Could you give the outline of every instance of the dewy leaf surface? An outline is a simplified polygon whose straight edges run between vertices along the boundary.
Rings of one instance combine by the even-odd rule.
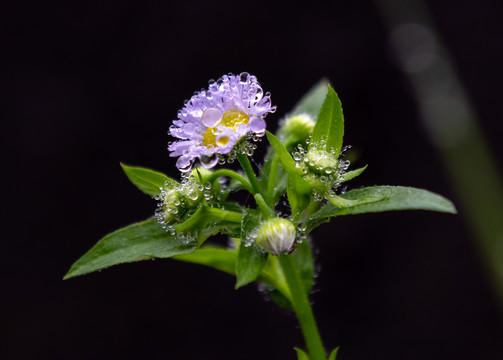
[[[333,88],[329,85],[327,94],[322,106],[315,125],[310,143],[310,148],[315,144],[319,144],[321,140],[326,141],[326,148],[328,152],[333,148],[336,157],[339,156],[342,146],[344,131],[344,122],[341,102]]]
[[[196,249],[197,242],[192,242],[188,244],[184,244],[180,239],[175,236],[170,235],[167,231],[163,229],[156,219],[150,219],[143,222],[133,224],[118,230],[104,237],[92,248],[74,264],[65,276],[66,279],[90,273],[99,270],[107,268],[114,265],[154,258],[167,258],[176,255],[190,253]]]
[[[176,184],[176,181],[170,178],[166,175],[162,173],[149,169],[140,167],[135,167],[120,163],[122,168],[129,180],[143,192],[148,195],[153,196],[160,194],[160,188],[165,186],[166,182]]]
[[[266,131],[266,135],[270,144],[274,149],[277,155],[280,159],[283,164],[283,169],[289,173],[293,172],[295,173],[299,173],[299,168],[298,170],[296,166],[295,161],[290,154],[287,149],[284,145],[278,138],[268,131]]]
[[[313,119],[316,119],[319,113],[327,93],[329,84],[328,80],[322,79],[316,84],[302,97],[294,108],[292,115],[296,115],[300,114],[305,113],[309,114]]]
[[[343,173],[342,177],[341,182],[345,182],[351,180],[355,178],[365,171],[368,166],[369,165],[365,165],[364,167],[349,171]]]
[[[260,219],[260,214],[256,211],[249,209],[246,212],[243,218],[241,232],[241,240],[239,245],[235,271],[237,279],[235,289],[255,281],[260,274],[266,263],[268,254],[260,251],[255,244],[255,241],[247,245],[247,241],[246,237],[259,225]]]
[[[311,248],[310,242],[307,238],[299,244],[297,249],[293,252],[291,256],[293,256],[297,265],[304,289],[308,297],[312,289],[314,280],[314,273],[315,269],[314,260]]]
[[[402,210],[425,210],[452,213],[457,213],[456,209],[451,201],[442,196],[423,189],[419,189],[410,187],[394,186],[375,186],[352,190],[340,196],[350,200],[362,200],[368,197],[385,197],[377,202],[366,203],[341,209],[331,204],[327,204],[311,217],[309,220],[310,224],[329,217],[343,215]]]

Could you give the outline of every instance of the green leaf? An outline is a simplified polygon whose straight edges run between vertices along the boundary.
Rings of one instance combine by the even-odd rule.
[[[377,202],[385,199],[386,197],[385,195],[381,195],[375,196],[371,195],[367,196],[357,199],[351,200],[333,194],[328,196],[328,201],[335,206],[341,209],[344,208],[352,208],[358,205],[366,204],[368,203]]]
[[[291,256],[293,256],[296,263],[298,267],[300,276],[302,280],[302,284],[308,296],[310,295],[313,286],[314,278],[314,274],[315,268],[313,256],[309,239],[305,239],[304,241],[299,244],[297,249],[293,252]]]
[[[332,147],[334,149],[336,158],[339,156],[342,146],[344,130],[344,122],[341,102],[333,88],[329,84],[329,90],[319,114],[314,128],[309,147],[311,148],[314,144],[318,144],[322,140],[326,141],[326,148],[329,152]]]
[[[442,212],[455,214],[457,212],[455,207],[452,202],[440,195],[421,189],[398,186],[377,186],[353,190],[341,195],[341,198],[352,200],[359,200],[371,197],[382,197],[383,199],[377,202],[365,203],[351,207],[339,208],[329,203],[323,207],[310,218],[308,222],[311,224],[327,218],[342,215],[401,210],[425,210]]]
[[[328,360],[336,360],[337,355],[339,348],[340,347],[335,348],[330,354]]]
[[[139,167],[135,167],[131,166],[121,163],[121,167],[131,182],[136,186],[143,192],[148,195],[154,196],[160,194],[161,191],[160,188],[164,187],[167,181],[168,182],[173,184],[177,184],[177,182],[166,175],[162,173],[158,172],[145,168]]]
[[[257,247],[254,242],[247,246],[247,236],[260,224],[260,214],[255,210],[249,209],[245,214],[243,218],[241,230],[241,241],[239,246],[235,271],[237,279],[235,287],[237,289],[254,281],[255,281],[260,274],[266,263],[268,254],[260,251]]]
[[[118,230],[104,237],[92,248],[73,265],[63,279],[67,279],[110,267],[117,264],[156,258],[166,258],[180,254],[189,253],[195,250],[196,246],[195,241],[184,245],[183,241],[176,236],[171,235],[165,230],[161,226],[156,219],[149,219],[149,220],[131,225]]]
[[[354,178],[355,178],[365,171],[368,166],[369,165],[365,165],[364,167],[350,171],[343,173],[343,175],[341,181],[341,182],[345,182],[353,179]]]
[[[306,113],[312,116],[313,119],[316,119],[322,106],[322,105],[327,93],[329,84],[327,79],[321,79],[318,83],[313,86],[300,100],[294,108],[292,115],[298,115],[296,114]]]
[[[298,348],[294,348],[297,354],[298,360],[309,360],[309,358],[307,354],[302,349]]]
[[[288,200],[291,208],[292,216],[297,217],[306,208],[310,201],[311,195],[311,188],[307,182],[299,175],[296,173],[289,173],[287,181],[287,192]]]
[[[236,265],[238,254],[236,250],[213,246],[204,246],[191,253],[173,256],[172,259],[190,263],[198,264],[208,266],[232,275],[235,275]],[[281,283],[277,280],[277,275],[270,266],[264,269],[255,281],[263,283],[270,287],[279,296],[283,296],[284,300],[289,303],[288,299],[282,295],[281,291],[275,289],[278,287],[285,292],[285,290]]]
[[[173,259],[185,262],[199,264],[211,267],[235,276],[235,269],[237,256],[237,252],[226,248],[208,246],[204,246],[191,253],[173,256]]]
[[[287,182],[288,176],[284,169],[280,166],[278,170],[278,174],[276,180],[274,189],[273,202],[275,205],[279,200],[280,198],[286,190],[287,188]]]
[[[289,153],[287,149],[284,145],[278,138],[268,131],[266,131],[266,135],[271,145],[274,149],[283,164],[283,169],[289,173],[295,173],[299,174],[301,170],[297,168],[295,161]]]

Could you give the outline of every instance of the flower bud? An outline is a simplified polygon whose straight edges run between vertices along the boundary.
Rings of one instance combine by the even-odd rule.
[[[291,253],[296,247],[296,229],[293,223],[286,219],[282,218],[273,218],[262,223],[258,231],[256,239],[256,245],[263,251],[276,255],[287,253]]]
[[[176,221],[179,211],[178,207],[180,204],[180,196],[179,192],[175,189],[171,189],[166,191],[162,204],[162,220],[167,224],[171,224]]]
[[[305,162],[310,171],[319,175],[330,175],[338,170],[338,161],[336,157],[330,152],[324,149],[312,148],[307,153],[304,159]]]
[[[189,181],[173,187],[167,187],[163,189],[161,196],[162,201],[156,214],[160,222],[164,224],[172,224],[179,221],[186,215],[188,211],[197,208],[203,199],[202,185],[193,181]]]
[[[302,114],[296,115],[290,118],[287,118],[285,123],[283,126],[283,131],[287,137],[293,136],[300,141],[306,140],[312,132],[315,126],[315,122],[309,114]]]

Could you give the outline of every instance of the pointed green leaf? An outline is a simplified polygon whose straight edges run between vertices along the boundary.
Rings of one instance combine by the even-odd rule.
[[[121,163],[121,167],[131,182],[135,185],[143,192],[148,195],[154,196],[160,194],[160,188],[164,187],[167,181],[175,185],[177,182],[169,177],[162,173],[151,170],[146,168],[130,166],[125,164]]]
[[[256,280],[260,274],[266,262],[268,254],[259,250],[254,243],[248,246],[244,245],[243,241],[241,241],[238,252],[236,267],[236,275],[237,279],[235,287],[237,289],[250,283]]]
[[[335,348],[330,354],[328,360],[336,360],[337,355],[339,348],[340,347]]]
[[[331,204],[327,204],[317,212],[309,219],[309,223],[313,224],[327,218],[342,215],[401,210],[425,210],[451,213],[455,214],[457,212],[453,203],[444,197],[426,190],[408,187],[396,186],[375,186],[349,191],[339,197],[349,200],[359,200],[371,197],[382,197],[382,200],[375,202],[365,203],[351,207],[339,208]]]
[[[309,360],[309,358],[307,354],[302,349],[298,348],[294,348],[297,354],[298,360]]]
[[[316,119],[318,115],[323,103],[327,93],[329,84],[327,79],[321,79],[318,83],[313,86],[300,100],[294,108],[292,115],[298,115],[296,114],[306,113],[312,116],[313,119]]]
[[[370,195],[360,198],[352,200],[348,199],[333,194],[328,196],[328,201],[335,206],[341,209],[344,208],[354,208],[355,206],[380,201],[385,199],[387,197],[384,195]]]
[[[208,266],[235,276],[235,268],[237,256],[237,252],[224,248],[205,246],[191,253],[171,257],[176,260]]]
[[[173,256],[172,259],[185,262],[208,266],[232,275],[235,275],[236,265],[238,255],[237,250],[212,246],[204,246],[191,253]],[[263,283],[272,288],[275,288],[279,285],[275,274],[270,267],[264,269],[255,281]],[[276,290],[279,296],[283,296],[279,290]],[[289,300],[285,298],[285,302],[289,302]]]
[[[239,246],[235,270],[237,279],[235,287],[237,289],[256,280],[266,263],[268,254],[260,251],[257,247],[254,242],[250,244],[247,238],[252,231],[260,224],[260,214],[255,210],[251,210],[247,210],[243,218],[241,230],[241,241]]]
[[[315,268],[313,256],[309,239],[306,239],[299,244],[297,249],[293,252],[291,256],[293,256],[297,265],[299,272],[299,274],[302,280],[302,284],[308,296],[310,295],[313,285]]]
[[[284,169],[280,166],[278,170],[278,174],[276,180],[274,188],[273,203],[276,204],[287,188],[287,180],[288,176]]]
[[[283,164],[284,170],[288,172],[300,173],[300,169],[297,168],[295,161],[289,153],[287,149],[284,145],[278,138],[268,131],[266,131],[266,135],[271,145],[274,149]]]
[[[368,166],[369,165],[365,165],[364,167],[350,171],[343,173],[343,175],[341,181],[341,182],[345,182],[357,177],[358,176],[365,171]]]
[[[196,246],[196,242],[191,242],[186,244],[176,236],[172,236],[165,230],[161,226],[156,219],[149,219],[149,220],[131,225],[118,230],[104,237],[92,248],[73,265],[64,278],[66,279],[74,277],[110,267],[117,264],[156,258],[166,258],[180,254],[189,253],[195,250]]]
[[[341,102],[333,88],[329,84],[329,88],[324,102],[317,119],[311,139],[310,148],[315,144],[317,144],[322,140],[326,141],[326,146],[327,150],[334,149],[336,158],[339,156],[342,146],[344,130],[344,122]]]

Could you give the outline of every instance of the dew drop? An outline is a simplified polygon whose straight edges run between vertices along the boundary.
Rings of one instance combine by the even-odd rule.
[[[207,169],[212,168],[216,165],[219,159],[218,155],[216,153],[210,156],[201,156],[200,159],[202,166]]]

